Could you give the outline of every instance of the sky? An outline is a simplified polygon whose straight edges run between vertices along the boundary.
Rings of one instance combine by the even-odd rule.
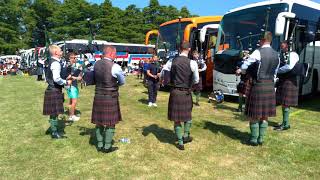
[[[162,5],[172,5],[178,8],[179,9],[184,6],[186,6],[191,13],[191,14],[195,14],[200,16],[215,15],[221,15],[225,14],[228,10],[239,7],[245,5],[262,1],[263,0],[158,0],[161,6]],[[118,8],[125,9],[128,5],[132,4],[135,4],[138,8],[142,8],[148,6],[149,2],[149,0],[112,0],[112,2],[113,6],[120,7]],[[104,1],[105,0],[87,0],[90,2],[94,3],[98,3],[98,4]],[[319,3],[320,3],[320,0],[312,0]],[[302,0],[300,1],[304,1],[306,0]]]

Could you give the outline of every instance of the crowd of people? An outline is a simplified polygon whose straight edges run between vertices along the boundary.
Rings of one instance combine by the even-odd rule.
[[[83,67],[77,67],[76,62],[76,54],[71,52],[67,55],[70,62],[70,69],[68,74],[64,75],[63,65],[60,63],[62,52],[58,46],[50,45],[50,50],[51,58],[46,69],[46,78],[48,86],[44,94],[44,100],[43,115],[48,115],[50,124],[51,136],[54,139],[60,139],[65,137],[61,130],[59,132],[58,121],[58,115],[64,112],[63,103],[63,97],[62,88],[65,87],[70,100],[69,105],[69,120],[74,121],[79,120],[79,117],[75,116],[75,110],[79,91],[76,83],[83,78],[92,85],[95,85],[95,95],[93,101],[91,121],[95,126],[95,131],[97,143],[96,146],[98,152],[109,153],[117,150],[119,147],[113,147],[112,142],[115,132],[116,126],[122,119],[119,101],[119,87],[125,84],[125,76],[120,65],[114,63],[116,56],[116,49],[112,46],[104,46],[102,59],[97,61],[91,71],[84,71]],[[290,129],[289,117],[290,107],[297,106],[298,102],[297,73],[293,72],[299,59],[295,52],[290,51],[287,42],[283,42],[281,45],[282,54],[279,59],[279,53],[271,48],[272,33],[266,32],[260,42],[260,48],[256,49],[253,53],[244,58],[241,66],[235,73],[243,78],[241,78],[243,82],[239,84],[238,90],[241,95],[239,101],[239,111],[242,111],[242,104],[245,104],[244,114],[248,117],[250,128],[250,138],[247,145],[256,146],[263,144],[268,126],[268,118],[276,116],[276,101],[283,106],[283,123],[273,129],[281,131]],[[148,62],[140,62],[137,68],[139,72],[137,76],[142,79],[142,75],[147,83],[148,91],[148,107],[152,106],[157,107],[157,93],[159,86],[168,76],[163,70],[169,71],[169,83],[171,87],[167,114],[168,120],[173,121],[173,127],[177,140],[177,147],[180,151],[185,149],[185,144],[192,142],[194,138],[191,136],[192,116],[193,105],[199,105],[199,95],[201,91],[201,75],[206,69],[205,63],[200,57],[197,51],[190,52],[191,48],[189,42],[182,42],[179,55],[162,66],[158,62],[158,58],[155,54]],[[279,80],[277,91],[275,91],[275,78],[278,74]],[[192,96],[193,92],[197,97],[194,103]],[[193,56],[189,60],[189,54]]]
[[[7,59],[0,60],[0,76],[12,75],[16,75],[20,67],[20,64],[18,59],[14,58],[5,58]]]

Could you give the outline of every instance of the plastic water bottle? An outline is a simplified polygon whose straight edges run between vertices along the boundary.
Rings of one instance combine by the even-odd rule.
[[[128,138],[122,138],[118,141],[125,144],[129,144],[130,143],[130,139]]]

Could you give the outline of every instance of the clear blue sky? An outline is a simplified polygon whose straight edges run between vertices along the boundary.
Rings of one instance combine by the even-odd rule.
[[[162,5],[172,5],[178,8],[179,9],[183,6],[187,6],[187,7],[192,14],[196,14],[201,16],[212,15],[221,15],[225,14],[228,10],[241,6],[248,4],[263,1],[261,0],[158,0],[161,6]],[[114,6],[122,8],[120,9],[124,9],[129,5],[134,3],[137,7],[142,8],[148,6],[149,2],[149,0],[112,0],[113,7]],[[105,0],[88,0],[89,2],[96,3],[100,3],[104,1]],[[320,0],[312,0],[319,3],[320,3]],[[303,1],[305,0],[300,0]]]

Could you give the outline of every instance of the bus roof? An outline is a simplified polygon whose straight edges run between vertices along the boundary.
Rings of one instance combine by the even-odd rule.
[[[221,21],[222,17],[223,16],[200,16],[202,17],[197,17],[185,18],[181,18],[180,21],[183,22],[201,23],[202,23],[214,21]],[[164,23],[160,25],[160,27],[165,26],[171,24],[178,23],[179,21],[179,19],[174,19],[176,20],[172,20]]]
[[[21,57],[17,55],[3,55],[5,56],[0,56],[0,59],[14,59],[12,58],[17,59],[21,59]]]
[[[290,5],[290,6],[294,3],[306,6],[315,9],[319,9],[320,11],[320,4],[312,1],[310,0],[270,0],[268,1],[264,1],[256,3],[250,4],[244,6],[229,10],[226,14],[227,14],[238,11],[250,8],[262,6],[272,4],[286,3]]]
[[[93,39],[92,44],[104,45],[125,46],[130,46],[147,47],[153,48],[156,46],[152,45],[139,44],[125,43],[119,43],[109,42],[101,40],[94,40]],[[74,40],[69,40],[65,42],[68,44],[88,44],[88,40],[82,39],[72,39]],[[62,45],[64,44],[64,41],[60,41],[53,44]]]

